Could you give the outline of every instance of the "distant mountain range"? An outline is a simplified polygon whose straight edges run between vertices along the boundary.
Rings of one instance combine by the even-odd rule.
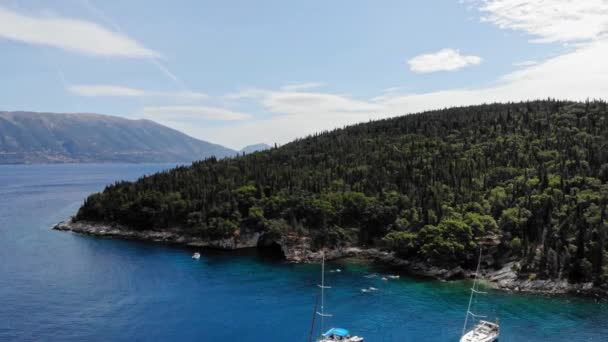
[[[259,143],[261,144],[257,144],[249,145],[243,148],[239,151],[242,155],[242,153],[248,154],[246,153],[252,153],[254,152],[266,150],[271,148],[272,146],[269,145],[264,143]]]
[[[149,120],[133,120],[112,116],[93,114],[66,114],[23,112],[0,112],[0,164],[90,162],[189,162],[215,156],[219,158],[234,155],[239,152],[223,146],[196,139],[180,132]]]

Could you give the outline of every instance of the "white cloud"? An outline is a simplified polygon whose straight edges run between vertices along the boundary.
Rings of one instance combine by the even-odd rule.
[[[485,21],[504,28],[518,30],[534,36],[540,42],[576,42],[570,50],[552,58],[534,63],[530,61],[518,65],[518,70],[504,75],[489,86],[442,90],[422,93],[413,93],[410,87],[393,87],[372,98],[359,98],[349,95],[319,91],[316,86],[289,85],[275,89],[264,89],[250,88],[226,95],[222,99],[251,101],[258,104],[260,110],[268,114],[264,119],[247,120],[250,115],[223,108],[209,107],[147,107],[144,113],[148,117],[197,137],[216,142],[235,148],[262,141],[284,143],[306,135],[373,119],[378,119],[438,108],[494,102],[515,101],[553,97],[562,99],[579,100],[598,98],[606,99],[608,92],[608,55],[608,43],[597,23],[605,3],[593,0],[575,2],[556,0],[551,2],[514,0],[466,0],[466,4],[477,3],[486,16]],[[560,20],[580,23],[591,22],[593,29],[582,28],[571,31],[567,28],[572,24],[559,22]],[[564,8],[568,8],[574,18],[562,18],[551,10],[554,4],[564,6],[554,12],[563,14]],[[200,119],[233,120],[229,125],[210,125]],[[525,12],[518,15],[518,8],[524,8]],[[599,5],[592,8],[588,4]]]
[[[30,44],[49,46],[88,55],[139,58],[154,58],[159,57],[158,53],[143,46],[136,41],[122,34],[108,30],[98,24],[82,20],[50,16],[32,16],[18,13],[0,6],[0,38]]]
[[[427,73],[441,71],[454,71],[469,66],[481,64],[482,60],[480,57],[471,55],[463,55],[457,50],[447,48],[433,53],[419,55],[407,61],[411,71],[419,73]]]
[[[72,93],[80,96],[93,97],[141,97],[145,95],[144,91],[137,89],[128,87],[113,85],[72,85],[67,87],[67,90]]]
[[[389,115],[383,105],[363,100],[356,99],[351,96],[327,93],[296,91],[287,91],[282,87],[276,90],[258,89],[246,89],[223,97],[225,98],[255,100],[263,110],[272,115],[264,119],[242,121],[219,127],[213,127],[194,121],[188,123],[165,120],[159,122],[196,137],[220,143],[226,146],[237,149],[243,146],[262,141],[285,143],[299,137],[314,133],[368,120],[372,118],[385,117]]]
[[[309,82],[305,83],[298,83],[288,84],[282,87],[281,89],[287,91],[300,91],[313,89],[318,88],[323,86],[325,84],[318,82]]]
[[[374,111],[381,110],[381,107],[372,103],[355,99],[345,95],[339,95],[327,93],[297,92],[279,91],[268,91],[262,101],[262,103],[266,109],[274,113],[280,114],[301,115],[309,115],[312,113],[318,113],[328,117],[331,114],[352,114],[363,113],[368,114]]]
[[[513,64],[513,66],[520,67],[525,67],[534,65],[538,64],[538,61],[532,60],[527,60],[525,61],[517,62]]]
[[[237,121],[250,119],[251,115],[244,113],[230,110],[222,108],[202,106],[157,106],[155,107],[145,107],[143,111],[145,117],[161,121],[178,122],[185,122],[194,121],[202,119],[207,120]]]
[[[225,94],[227,95],[222,96],[223,99],[228,100],[233,100],[252,99],[259,98],[263,97],[266,93],[266,91],[261,89],[255,88],[246,88],[233,93]]]
[[[224,95],[223,98],[227,100],[234,100],[249,99],[262,98],[270,93],[266,90],[257,88],[246,88],[235,92]],[[302,92],[307,91],[318,88],[324,86],[324,84],[319,82],[309,82],[305,83],[292,83],[282,86],[278,90],[286,93],[293,92]]]
[[[67,87],[68,91],[76,95],[90,97],[162,97],[180,99],[189,99],[193,100],[200,99],[204,99],[208,97],[208,95],[204,93],[187,91],[167,92],[161,91],[151,91],[116,85],[100,85],[96,84],[94,85],[72,85]]]
[[[588,98],[605,98],[608,93],[608,62],[601,62],[602,56],[608,55],[608,42],[603,41],[587,45],[571,52],[522,69],[504,76],[493,86],[481,88],[454,89],[418,94],[412,94],[390,95],[379,98],[378,101],[388,108],[392,113],[403,114],[437,108],[493,102],[519,101],[524,100],[548,98],[554,98],[574,100],[584,100]]]
[[[424,93],[406,93],[394,91],[369,99],[356,99],[350,96],[324,93],[288,92],[280,90],[258,91],[260,105],[274,116],[261,120],[252,120],[223,127],[209,127],[193,125],[173,126],[196,136],[223,144],[227,146],[237,147],[261,141],[277,142],[281,144],[306,135],[373,119],[379,119],[439,108],[497,102],[517,101],[548,98],[556,98],[568,100],[605,99],[608,93],[608,64],[601,56],[608,56],[608,41],[599,41],[581,47],[573,51],[505,75],[492,86],[476,88],[448,89]]]
[[[482,20],[496,25],[501,28],[511,29],[525,32],[537,37],[536,42],[568,42],[593,40],[605,35],[608,29],[608,1],[602,0],[481,0],[480,9],[485,15]]]

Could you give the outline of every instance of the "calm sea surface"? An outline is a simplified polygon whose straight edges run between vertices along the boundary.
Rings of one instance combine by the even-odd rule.
[[[318,265],[290,265],[271,257],[248,252],[231,253],[207,252],[197,261],[191,259],[192,250],[156,244],[95,238],[49,230],[50,226],[74,213],[88,193],[102,190],[106,184],[122,179],[130,180],[171,166],[169,165],[80,165],[0,166],[0,341],[308,341],[319,271]],[[344,262],[328,264],[328,270],[340,268],[342,272],[327,272],[327,281],[333,288],[327,292],[326,310],[334,315],[327,323],[347,328],[370,341],[458,341],[468,300],[467,284],[416,280],[402,276],[399,280],[382,281],[381,276],[392,272],[374,266]],[[477,309],[501,320],[502,335],[500,341],[608,341],[608,304],[577,298],[549,298],[491,293],[478,301]],[[379,289],[367,295],[359,290],[371,286]]]

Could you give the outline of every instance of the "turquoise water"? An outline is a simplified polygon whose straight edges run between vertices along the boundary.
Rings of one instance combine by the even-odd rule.
[[[169,167],[169,165],[82,165],[0,166],[0,341],[308,341],[319,271],[318,265],[292,265],[254,251],[231,253],[205,251],[198,262],[190,258],[192,250],[164,245],[94,238],[49,230],[50,226],[74,213],[86,195],[117,179],[130,179]],[[458,341],[468,300],[467,284],[430,281],[402,277],[398,280],[383,281],[378,277],[365,277],[374,274],[390,274],[396,272],[365,264],[342,261],[327,265],[328,270],[340,268],[342,272],[327,272],[327,283],[334,287],[327,292],[327,311],[334,315],[328,323],[345,327],[369,341]],[[549,298],[492,292],[478,302],[478,310],[501,319],[502,341],[608,341],[608,304],[580,298]],[[377,292],[363,294],[360,288],[377,287]]]

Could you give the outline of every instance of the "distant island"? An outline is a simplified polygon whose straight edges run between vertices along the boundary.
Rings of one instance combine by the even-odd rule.
[[[0,112],[0,164],[58,163],[111,162],[139,163],[146,162],[190,162],[214,156],[218,158],[236,155],[237,151],[215,144],[193,138],[178,131],[148,120],[131,120],[113,116],[94,114],[67,114],[20,112]]]
[[[402,267],[413,272],[445,279],[469,277],[481,248],[484,254],[482,265],[485,277],[497,287],[517,291],[564,293],[606,294],[608,289],[608,113],[606,102],[575,102],[547,100],[517,103],[495,104],[445,109],[355,125],[297,140],[277,148],[223,160],[212,158],[129,182],[119,182],[88,198],[71,221],[57,225],[56,229],[106,236],[143,239],[222,248],[265,247],[280,250],[288,260],[298,262],[318,260],[320,250],[327,249],[329,257],[364,256]]]

